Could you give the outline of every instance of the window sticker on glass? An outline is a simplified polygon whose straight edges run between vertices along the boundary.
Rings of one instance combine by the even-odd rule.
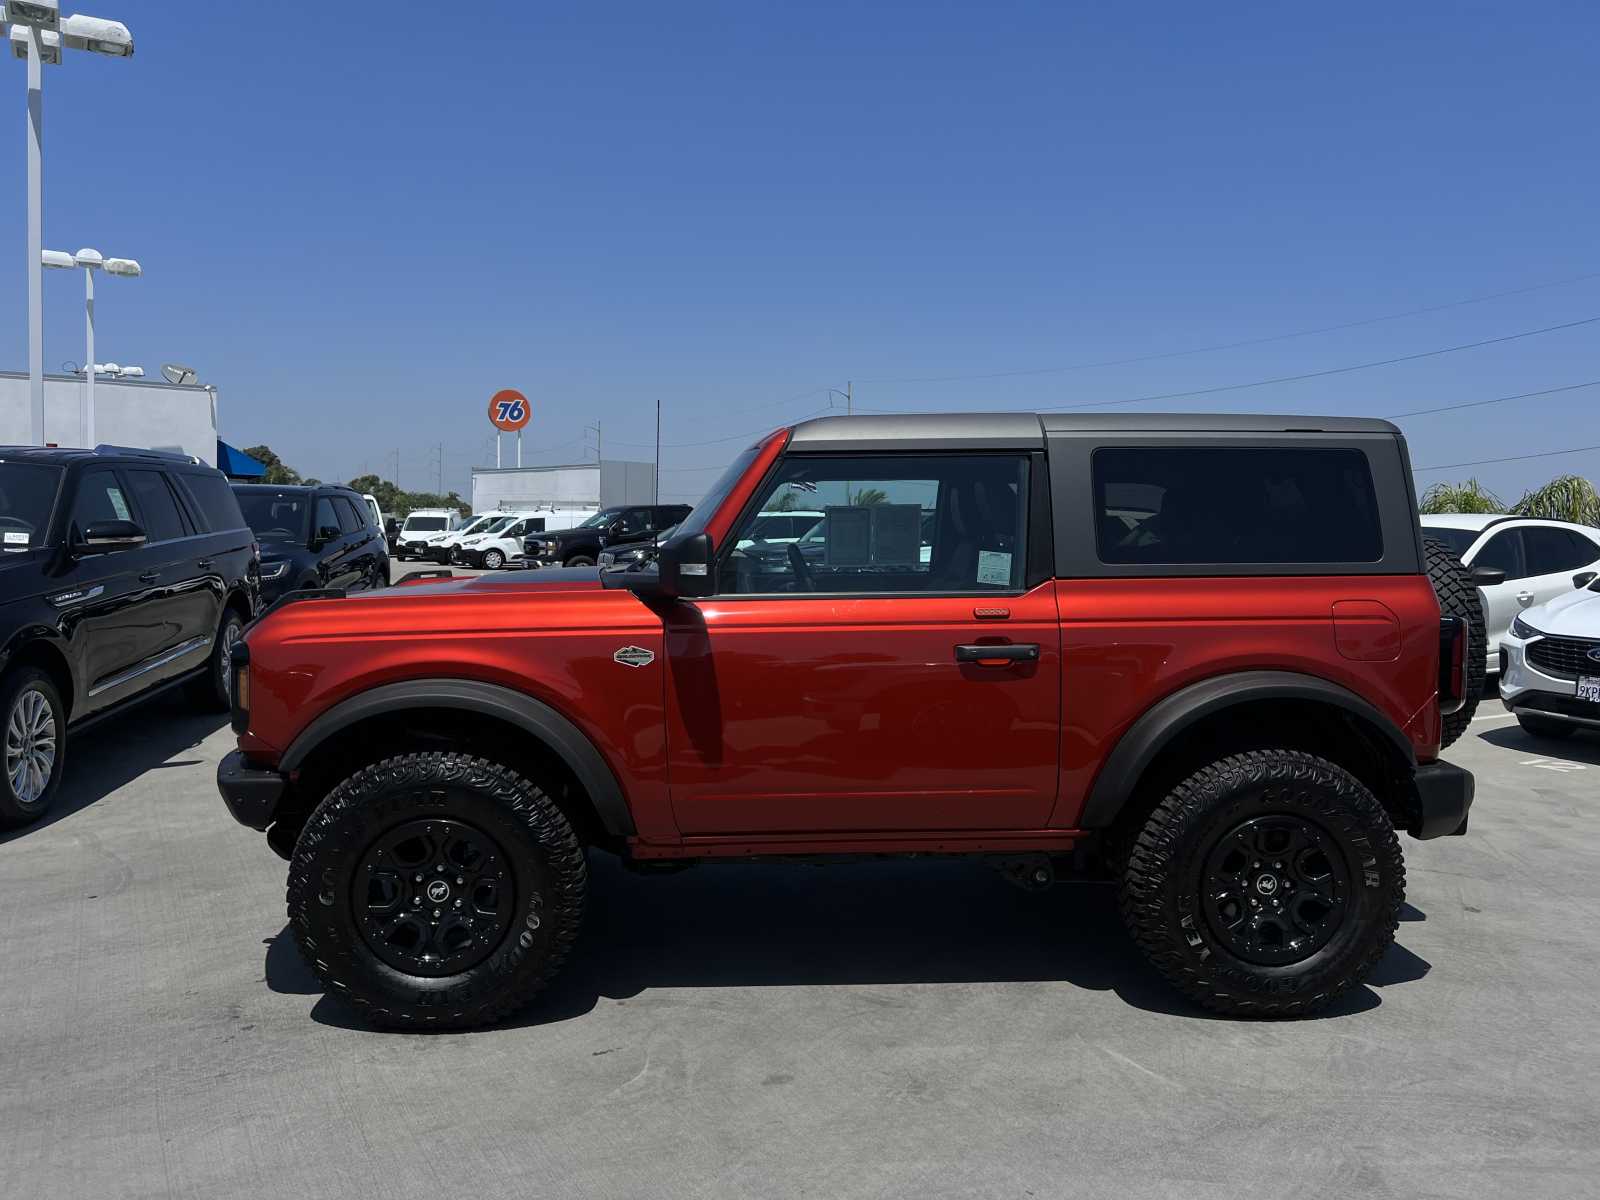
[[[120,489],[112,487],[106,490],[107,497],[113,508],[118,519],[126,521],[131,519],[131,515]]]
[[[825,553],[827,566],[862,566],[871,562],[871,532],[872,516],[870,508],[850,506],[827,506],[826,513]]]
[[[1012,556],[1009,552],[985,550],[980,550],[978,556],[976,583],[984,585],[1010,586],[1011,581],[1011,572]]]
[[[24,548],[28,545],[30,538],[28,532],[12,531],[5,531],[4,536],[4,545],[9,550],[14,550]]]
[[[904,566],[918,564],[920,551],[921,509],[919,504],[884,503],[871,506],[873,542],[872,561],[876,566]]]

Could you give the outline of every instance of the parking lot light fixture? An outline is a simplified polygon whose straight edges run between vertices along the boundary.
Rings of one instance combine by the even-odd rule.
[[[43,366],[43,276],[42,157],[42,66],[59,64],[64,50],[73,49],[117,57],[131,57],[135,44],[130,30],[119,22],[77,14],[61,18],[59,0],[6,0],[3,17],[14,54],[27,62],[27,247],[25,264],[28,298],[28,361],[30,404],[30,441],[38,446],[45,443],[45,412]]]
[[[96,375],[102,373],[117,377],[143,377],[143,370],[138,368],[119,368],[115,363],[95,364],[94,283],[95,272],[103,269],[109,274],[127,278],[142,276],[142,267],[136,260],[123,258],[105,258],[98,250],[85,247],[71,255],[61,251],[45,250],[40,253],[40,265],[59,269],[81,267],[85,275],[86,349],[85,362],[91,366],[84,370],[84,389],[80,406],[80,433],[83,446],[90,447],[96,445],[94,385]]]

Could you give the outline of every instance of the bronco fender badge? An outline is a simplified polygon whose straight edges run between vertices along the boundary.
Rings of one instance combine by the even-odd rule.
[[[622,665],[635,668],[641,668],[653,662],[655,656],[653,652],[641,647],[629,645],[619,649],[613,654],[614,661]]]

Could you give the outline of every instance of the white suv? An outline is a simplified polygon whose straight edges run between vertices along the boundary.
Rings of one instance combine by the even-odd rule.
[[[1564,738],[1580,728],[1600,730],[1600,593],[1600,581],[1583,590],[1570,592],[1516,616],[1502,644],[1503,669],[1499,683],[1500,698],[1527,732],[1541,737]]]
[[[1487,637],[1488,672],[1500,671],[1500,646],[1515,618],[1524,611],[1588,584],[1600,576],[1600,529],[1560,521],[1481,514],[1429,514],[1421,517],[1423,534],[1445,543],[1475,575],[1483,605]]]

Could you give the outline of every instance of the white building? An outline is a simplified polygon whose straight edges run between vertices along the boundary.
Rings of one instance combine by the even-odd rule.
[[[595,510],[616,505],[653,503],[655,490],[655,468],[652,462],[610,461],[543,467],[473,468],[471,506],[475,514],[500,508],[545,511]]]
[[[100,376],[95,381],[95,443],[176,451],[195,456],[208,465],[217,465],[218,441],[215,391],[200,385],[173,385],[163,381],[125,380]],[[74,375],[47,375],[45,379],[45,443],[71,448],[83,446],[82,414],[85,380]],[[31,409],[28,377],[24,373],[0,372],[0,445],[26,445],[31,443]]]

